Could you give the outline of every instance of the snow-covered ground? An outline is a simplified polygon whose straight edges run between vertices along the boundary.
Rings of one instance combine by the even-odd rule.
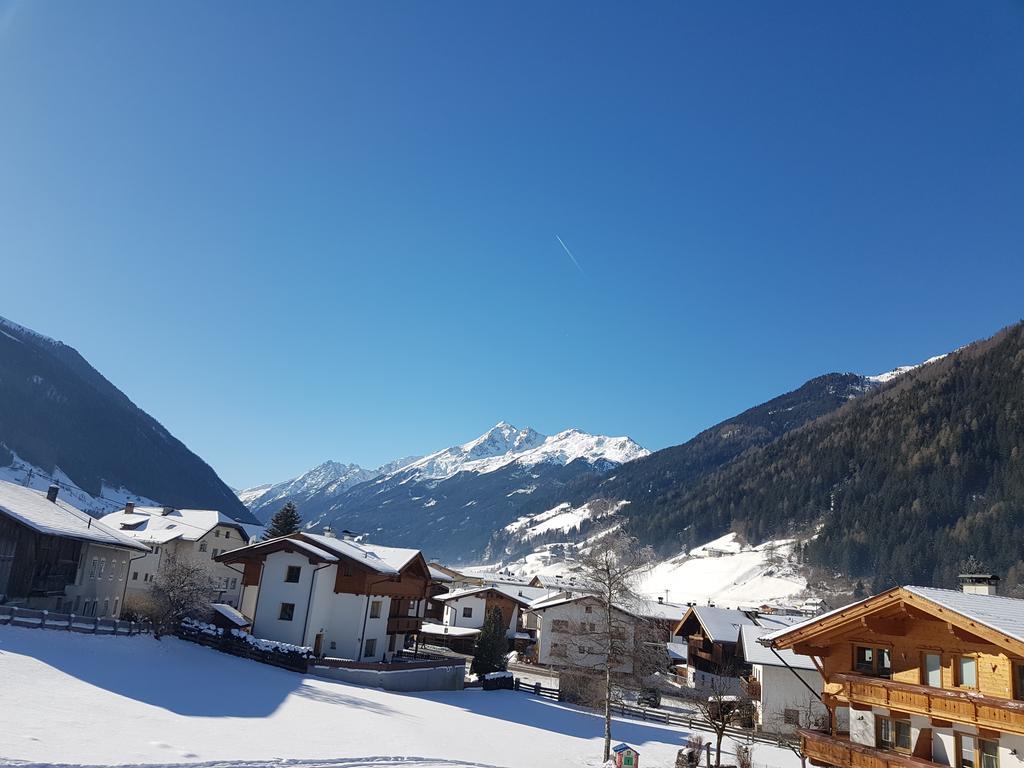
[[[0,626],[0,764],[163,765],[187,763],[246,768],[305,768],[401,766],[408,768],[482,768],[536,765],[599,766],[601,721],[598,715],[520,692],[475,690],[408,694],[392,693],[309,677],[227,655],[169,637],[160,642],[148,637],[103,637]],[[688,733],[683,729],[617,718],[612,736],[641,750],[646,767],[671,766]],[[796,768],[798,761],[791,751],[760,744],[753,746],[756,766]]]

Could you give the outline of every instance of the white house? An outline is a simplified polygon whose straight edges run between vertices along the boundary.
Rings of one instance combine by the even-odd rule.
[[[496,583],[489,585],[461,589],[433,598],[444,605],[442,623],[445,627],[478,629],[482,628],[489,613],[496,607],[500,610],[507,637],[513,638],[524,630],[522,619],[524,610],[534,601],[553,594],[548,589],[503,583]]]
[[[45,493],[0,480],[0,602],[95,617],[119,617],[130,567],[150,551],[145,545],[107,526],[58,498],[59,487],[53,486]]]
[[[146,557],[133,561],[128,583],[128,595],[141,594],[149,590],[162,566],[174,559],[187,559],[201,563],[207,567],[217,593],[216,602],[239,607],[241,595],[241,571],[217,562],[214,558],[221,553],[246,545],[263,530],[259,527],[240,523],[215,510],[179,509],[168,507],[137,507],[129,502],[124,509],[104,516],[101,520],[107,526],[136,541],[149,546],[150,552]]]
[[[769,627],[745,625],[740,627],[738,657],[751,667],[748,690],[753,700],[756,726],[762,730],[774,733],[790,733],[799,728],[820,728],[829,714],[821,700],[823,680],[810,657],[798,654],[789,649],[775,651],[760,644],[757,639],[775,630]]]
[[[574,595],[570,593],[559,593],[554,596],[541,598],[531,604],[529,611],[536,619],[537,625],[536,660],[538,664],[556,668],[561,667],[596,668],[603,658],[600,645],[602,633],[607,632],[606,619],[600,601],[592,595]],[[622,633],[624,646],[629,647],[635,636],[636,616],[620,608],[615,608],[612,631]],[[613,671],[629,674],[632,670],[632,659],[626,657]]]
[[[217,562],[242,569],[244,588],[241,603],[242,614],[253,617],[252,633],[258,637],[313,648],[318,655],[368,662],[385,660],[405,647],[406,636],[418,632],[431,585],[431,574],[419,550],[386,547],[344,538],[306,533],[300,533],[260,542],[219,554]]]

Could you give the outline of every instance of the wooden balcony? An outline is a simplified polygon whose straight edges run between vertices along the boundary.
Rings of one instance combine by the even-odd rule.
[[[935,719],[970,724],[993,730],[1024,734],[1024,702],[982,695],[974,691],[942,689],[853,674],[833,674],[828,682],[840,684],[843,689],[836,694],[852,703],[881,706],[903,712],[928,716]]]
[[[419,631],[423,620],[417,617],[389,617],[387,625],[387,634],[402,634],[415,633]]]
[[[892,751],[884,750],[858,744],[843,736],[833,736],[819,731],[799,730],[801,742],[801,752],[814,766],[836,766],[840,768],[941,768],[947,768],[941,764]]]

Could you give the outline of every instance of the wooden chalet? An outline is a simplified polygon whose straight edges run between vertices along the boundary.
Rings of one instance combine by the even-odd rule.
[[[830,714],[824,730],[800,730],[801,752],[815,765],[848,768],[928,768],[933,765],[960,768],[1018,768],[1024,749],[1024,601],[995,595],[991,577],[973,575],[964,592],[917,586],[898,587],[761,638],[761,642],[777,650],[788,649],[811,658],[825,681],[822,699]]]
[[[385,547],[351,539],[305,533],[297,533],[225,552],[214,558],[219,562],[234,566],[241,574],[243,589],[241,612],[253,618],[253,635],[312,648],[317,654],[359,660],[387,659],[406,645],[406,638],[418,634],[433,581],[426,562],[418,550]]]

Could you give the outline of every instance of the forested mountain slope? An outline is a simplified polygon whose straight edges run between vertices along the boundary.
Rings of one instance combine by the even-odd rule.
[[[701,480],[674,499],[649,507],[643,515],[627,508],[631,530],[646,542],[674,541],[677,531],[688,530],[697,539],[708,539],[730,528],[755,542],[794,532],[818,532],[806,549],[809,561],[870,581],[874,590],[896,583],[952,584],[960,562],[972,554],[1006,577],[1008,589],[1024,580],[1024,465],[1021,454],[1024,437],[1024,325],[1018,324],[931,364],[905,374],[873,394],[852,400],[840,409],[751,452]]]
[[[209,466],[93,368],[74,348],[0,318],[0,467],[8,467],[19,458],[48,478],[60,476],[57,468],[101,505],[88,511],[96,513],[110,511],[133,494],[172,506],[217,509],[243,522],[256,522],[249,512]]]

